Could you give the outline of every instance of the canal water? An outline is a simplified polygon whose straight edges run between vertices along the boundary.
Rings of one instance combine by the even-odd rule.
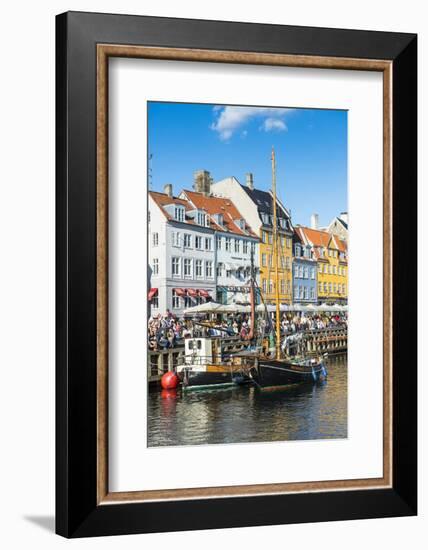
[[[347,354],[327,357],[328,380],[320,385],[296,386],[284,391],[266,392],[262,393],[252,386],[240,386],[222,390],[162,392],[158,389],[149,391],[148,406],[148,447],[169,446],[303,440],[347,438]]]

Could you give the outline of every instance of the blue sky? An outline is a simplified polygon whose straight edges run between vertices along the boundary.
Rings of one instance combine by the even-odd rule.
[[[215,181],[234,175],[244,185],[246,172],[253,172],[255,187],[266,190],[271,188],[271,147],[275,148],[277,168],[277,189],[280,198],[291,211],[293,224],[309,225],[311,212],[319,213],[320,225],[325,225],[335,216],[347,209],[347,115],[346,111],[306,109],[264,108],[148,102],[148,137],[151,174],[151,190],[162,191],[165,183],[172,183],[176,195],[183,188],[192,189],[194,170],[208,169]]]

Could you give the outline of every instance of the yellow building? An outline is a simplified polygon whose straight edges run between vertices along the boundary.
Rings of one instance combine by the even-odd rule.
[[[330,234],[326,232],[305,227],[295,228],[305,244],[309,244],[312,248],[313,256],[317,261],[317,277],[318,299],[318,303],[347,303],[348,291],[348,265],[347,246],[345,241],[341,240],[338,236]]]
[[[262,226],[260,233],[259,256],[259,273],[261,290],[266,303],[275,303],[275,286],[276,272],[274,262],[273,235],[271,227]],[[292,238],[291,233],[280,229],[278,239],[278,269],[279,293],[280,303],[287,304],[291,304],[292,300]]]

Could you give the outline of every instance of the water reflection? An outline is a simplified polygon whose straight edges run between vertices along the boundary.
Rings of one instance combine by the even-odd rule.
[[[347,437],[347,362],[346,354],[334,357],[329,357],[326,362],[329,374],[328,381],[320,385],[293,386],[286,390],[261,393],[251,386],[236,387],[220,390],[183,392],[179,390],[159,391],[150,391],[148,402],[148,446],[191,445],[222,443],[263,442],[274,441],[343,438]]]

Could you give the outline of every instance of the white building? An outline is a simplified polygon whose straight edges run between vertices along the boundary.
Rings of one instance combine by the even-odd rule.
[[[216,301],[223,303],[249,303],[249,284],[251,273],[251,255],[253,255],[253,265],[255,270],[258,265],[258,249],[257,244],[259,240],[235,204],[228,198],[215,197],[205,192],[184,191],[180,194],[180,198],[187,200],[196,210],[205,212],[209,218],[211,227],[215,233],[215,253],[216,275]]]
[[[188,201],[172,196],[172,186],[165,186],[166,193],[149,192],[149,244],[148,248],[149,264],[149,282],[148,299],[151,306],[150,311],[152,315],[169,311],[178,316],[182,316],[185,309],[216,297],[215,279],[215,252],[214,231],[211,227],[210,220],[205,211],[194,207]]]

